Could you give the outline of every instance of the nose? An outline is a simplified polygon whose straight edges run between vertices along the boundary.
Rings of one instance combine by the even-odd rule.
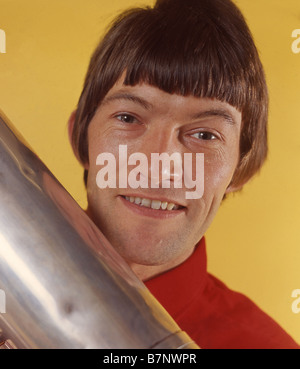
[[[141,148],[142,152],[146,155],[148,163],[148,170],[145,172],[141,172],[141,178],[146,172],[148,175],[148,184],[153,188],[170,188],[172,185],[175,188],[181,188],[183,175],[183,170],[182,149],[176,133],[169,129],[161,129],[157,131],[150,132],[144,137],[143,144]],[[144,178],[145,182],[147,179]]]
[[[157,188],[161,187],[166,188],[170,188],[172,182],[175,188],[180,188],[182,183],[182,158],[181,153],[177,152],[162,152],[160,153],[152,153],[151,158],[151,163],[149,167],[149,174],[152,188]]]

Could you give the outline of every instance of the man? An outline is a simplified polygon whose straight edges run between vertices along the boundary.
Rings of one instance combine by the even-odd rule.
[[[262,66],[249,30],[241,13],[230,0],[158,0],[153,8],[142,8],[126,11],[117,18],[93,54],[77,109],[70,117],[69,129],[74,152],[84,167],[88,201],[87,213],[139,277],[184,330],[203,348],[299,348],[288,334],[243,295],[233,292],[206,271],[205,234],[226,194],[240,189],[262,166],[267,154],[267,127],[268,95]],[[132,186],[120,179],[125,163],[119,149],[126,147],[126,155],[142,154],[150,164],[153,153],[168,154],[192,155],[195,159],[191,166],[191,182],[198,172],[197,154],[204,154],[203,194],[189,198],[187,181],[178,187],[178,180],[187,179],[186,167],[181,171],[175,160],[158,174],[152,166],[137,166],[133,176],[145,186]],[[101,186],[110,182],[102,176],[99,180],[99,170],[105,163],[98,158],[103,152],[116,159],[114,185]],[[169,182],[169,188],[163,185],[163,178]]]

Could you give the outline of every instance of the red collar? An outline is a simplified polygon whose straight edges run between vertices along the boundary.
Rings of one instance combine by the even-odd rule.
[[[207,274],[207,266],[206,251],[205,238],[203,237],[196,246],[194,253],[184,262],[178,266],[164,273],[145,282],[145,284],[150,291],[170,314],[175,319],[193,299],[195,295],[202,293],[205,286]]]

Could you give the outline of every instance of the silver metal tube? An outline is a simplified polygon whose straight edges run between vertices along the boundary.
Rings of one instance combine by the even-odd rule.
[[[199,348],[178,326],[131,270],[85,213],[22,139],[2,112],[0,118],[0,289],[5,292],[6,313],[0,313],[0,341],[6,342],[5,347],[30,348],[35,349],[44,348]]]

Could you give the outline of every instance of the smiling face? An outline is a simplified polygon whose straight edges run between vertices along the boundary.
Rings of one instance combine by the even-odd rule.
[[[191,255],[195,246],[202,237],[212,221],[229,186],[239,159],[239,144],[241,125],[241,114],[229,104],[212,99],[180,96],[175,94],[169,94],[155,87],[143,83],[133,86],[124,85],[121,78],[108,93],[98,108],[88,128],[89,164],[84,165],[88,171],[87,193],[88,197],[88,213],[92,219],[141,279],[145,280],[182,262]],[[100,168],[96,163],[97,156],[104,152],[112,153],[116,159],[118,169],[119,145],[127,145],[128,157],[133,153],[144,153],[151,163],[151,153],[179,153],[183,156],[187,153],[204,153],[204,193],[201,199],[186,199],[186,188],[173,188],[177,173],[170,171],[170,188],[109,188],[101,189],[97,186],[96,178]],[[149,165],[149,180],[153,174]]]

